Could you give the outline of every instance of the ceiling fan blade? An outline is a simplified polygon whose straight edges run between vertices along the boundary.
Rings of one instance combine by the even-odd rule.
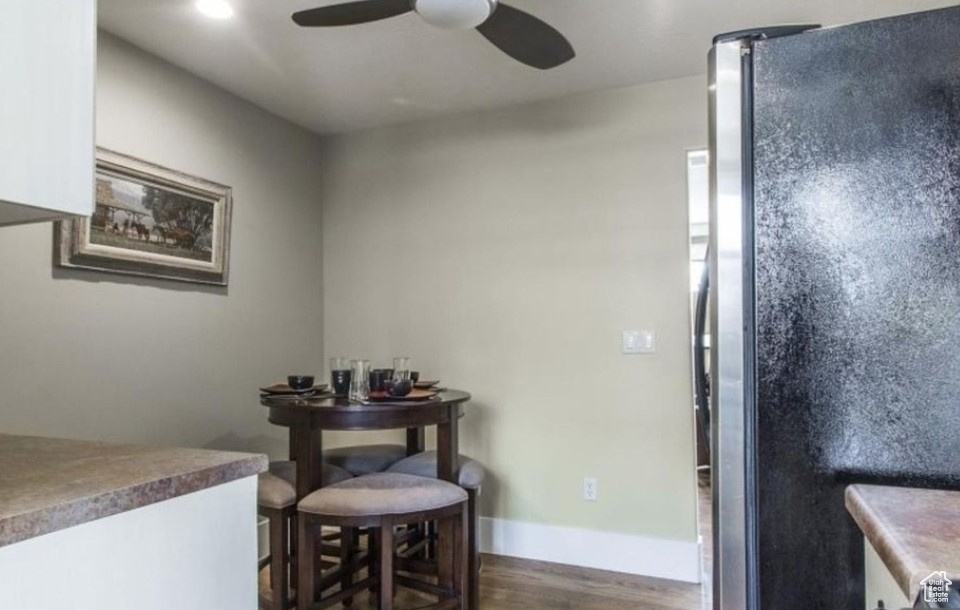
[[[403,14],[412,11],[412,5],[410,0],[358,0],[358,1],[300,11],[293,14],[292,18],[298,25],[308,27],[342,26],[359,24],[381,20]]]
[[[527,13],[501,3],[487,21],[476,28],[479,32],[502,51],[516,60],[533,67],[544,70],[556,67],[571,60],[576,56],[572,46],[564,36],[550,25]]]

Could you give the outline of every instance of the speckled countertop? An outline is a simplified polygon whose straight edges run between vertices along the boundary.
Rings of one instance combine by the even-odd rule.
[[[261,455],[194,449],[140,446],[0,434],[0,547],[242,478],[265,471],[268,459]]]
[[[857,484],[846,488],[846,507],[889,570],[908,599],[914,600],[920,591],[920,581],[935,571],[945,571],[949,579],[960,583],[960,492]]]

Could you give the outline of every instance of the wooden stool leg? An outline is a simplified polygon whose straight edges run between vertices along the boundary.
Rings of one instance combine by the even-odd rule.
[[[454,517],[445,517],[436,521],[437,536],[436,551],[436,561],[439,586],[452,591],[454,583],[455,531],[456,530]]]
[[[436,559],[437,554],[436,549],[437,530],[435,521],[429,521],[425,523],[425,528],[427,539],[427,544],[425,548],[426,557],[432,559]]]
[[[468,494],[468,549],[468,571],[467,575],[468,591],[468,607],[472,610],[479,610],[479,594],[480,576],[479,572],[480,564],[478,535],[479,519],[477,503],[479,490],[467,490]]]
[[[374,576],[378,574],[377,569],[379,558],[379,538],[380,534],[378,528],[368,527],[367,532],[368,556],[369,560],[368,571],[368,576]],[[379,590],[379,586],[373,585],[367,590],[375,596]]]
[[[297,592],[297,610],[309,610],[315,599],[315,593],[317,585],[314,567],[316,547],[316,538],[310,518],[302,514],[298,517],[298,583],[300,587]]]
[[[463,609],[467,608],[474,609],[468,601],[466,593],[471,581],[469,577],[469,546],[468,541],[470,525],[469,512],[465,503],[459,515],[456,517],[455,540],[454,587],[459,604],[459,608]]]
[[[286,515],[279,511],[271,511],[268,517],[269,527],[270,551],[271,555],[270,564],[271,598],[274,610],[284,610],[287,606],[289,554],[288,549],[289,524]]]
[[[290,587],[295,590],[298,589],[297,552],[298,525],[298,518],[296,510],[290,515],[288,528],[289,536],[289,554],[290,566],[289,573]]]
[[[394,585],[393,570],[394,544],[394,533],[392,520],[385,518],[381,524],[379,545],[380,551],[380,585],[379,610],[393,610]]]
[[[342,572],[341,579],[341,591],[345,591],[353,585],[353,573],[351,569],[348,569],[353,553],[356,539],[356,529],[348,527],[342,527],[340,531],[340,564]],[[347,607],[352,606],[353,598],[348,597],[343,600],[343,605]]]
[[[415,543],[424,543],[422,549],[415,555],[419,558],[424,560],[428,558],[429,553],[428,522],[420,522],[415,525],[416,536]]]

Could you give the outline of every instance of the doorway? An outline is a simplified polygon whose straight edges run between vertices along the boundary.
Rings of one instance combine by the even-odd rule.
[[[709,472],[710,459],[709,440],[709,399],[710,339],[709,317],[706,313],[708,281],[707,272],[707,260],[710,231],[709,214],[709,154],[707,150],[693,150],[687,152],[687,193],[689,213],[690,297],[692,340],[694,363],[694,398],[693,403],[696,425],[696,463],[699,470]]]
[[[695,418],[695,445],[697,472],[698,522],[702,572],[701,608],[712,607],[712,570],[713,566],[712,533],[712,495],[710,469],[710,411],[709,407],[710,385],[710,327],[708,311],[708,292],[709,288],[708,265],[710,234],[709,189],[709,152],[702,149],[687,151],[687,189],[689,228],[689,253],[691,332],[691,346],[694,363],[692,385],[692,406]]]

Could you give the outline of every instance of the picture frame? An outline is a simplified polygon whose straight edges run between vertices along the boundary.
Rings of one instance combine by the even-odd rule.
[[[228,284],[232,203],[232,188],[227,186],[107,149],[98,147],[96,155],[96,207],[93,216],[55,222],[54,261],[57,266],[223,286]]]

